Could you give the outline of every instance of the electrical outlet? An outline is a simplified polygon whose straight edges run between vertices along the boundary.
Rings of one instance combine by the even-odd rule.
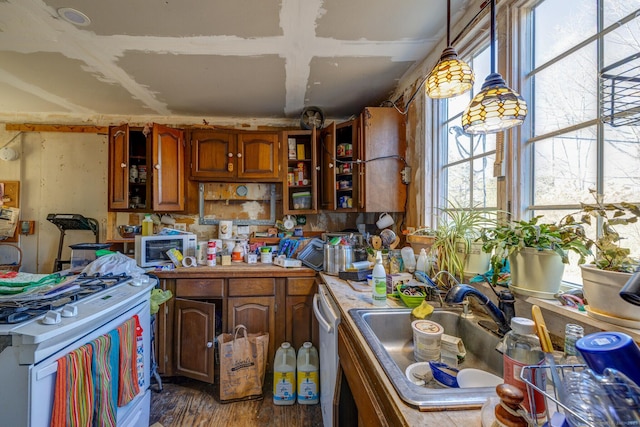
[[[411,181],[411,167],[407,166],[405,166],[405,168],[401,171],[402,183],[405,184],[409,184]]]

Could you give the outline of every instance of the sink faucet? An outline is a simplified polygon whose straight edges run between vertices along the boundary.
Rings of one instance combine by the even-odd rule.
[[[499,302],[497,307],[486,295],[469,285],[463,284],[458,284],[449,290],[445,298],[445,302],[451,304],[461,304],[466,297],[473,297],[481,304],[485,306],[487,312],[497,325],[499,334],[503,335],[511,329],[510,324],[511,318],[515,316],[515,299],[509,290],[503,290],[497,295]]]

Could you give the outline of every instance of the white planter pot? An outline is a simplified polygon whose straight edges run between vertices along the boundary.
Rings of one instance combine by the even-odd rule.
[[[636,321],[640,321],[640,307],[627,302],[620,297],[619,293],[621,289],[631,277],[631,273],[616,272],[597,269],[592,265],[580,265],[583,281],[583,289],[590,310],[616,318],[627,319]]]
[[[489,271],[491,255],[482,251],[483,242],[471,242],[469,250],[467,254],[466,245],[464,241],[456,241],[456,255],[461,261],[464,260],[464,267],[465,275],[472,275],[483,274]]]
[[[537,293],[551,297],[559,291],[564,271],[564,266],[561,256],[551,250],[539,251],[533,248],[524,248],[509,256],[512,285],[518,288],[533,291],[532,295]]]

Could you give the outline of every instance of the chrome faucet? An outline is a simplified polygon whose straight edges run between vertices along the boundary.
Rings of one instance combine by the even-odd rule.
[[[486,312],[498,326],[498,332],[501,336],[505,334],[511,329],[510,324],[511,318],[515,316],[515,299],[509,290],[503,290],[496,294],[498,297],[499,303],[497,307],[486,295],[469,285],[463,284],[458,284],[451,288],[445,297],[445,302],[451,304],[461,304],[466,297],[472,297],[486,307]]]

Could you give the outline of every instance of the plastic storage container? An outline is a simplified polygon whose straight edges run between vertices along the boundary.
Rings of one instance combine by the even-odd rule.
[[[292,194],[293,207],[294,210],[298,210],[311,209],[311,192],[300,192]]]
[[[311,342],[305,342],[298,352],[297,359],[297,398],[299,404],[317,404],[319,401],[319,361],[317,349],[313,346]]]
[[[99,244],[101,243],[81,243],[68,246],[72,249],[71,256],[71,268],[83,267],[87,265],[93,261],[97,258],[96,253],[97,250],[108,249],[111,245],[107,243]]]
[[[291,405],[295,403],[296,399],[296,358],[295,349],[291,347],[290,342],[283,342],[276,352],[274,363],[273,397],[275,405]]]

